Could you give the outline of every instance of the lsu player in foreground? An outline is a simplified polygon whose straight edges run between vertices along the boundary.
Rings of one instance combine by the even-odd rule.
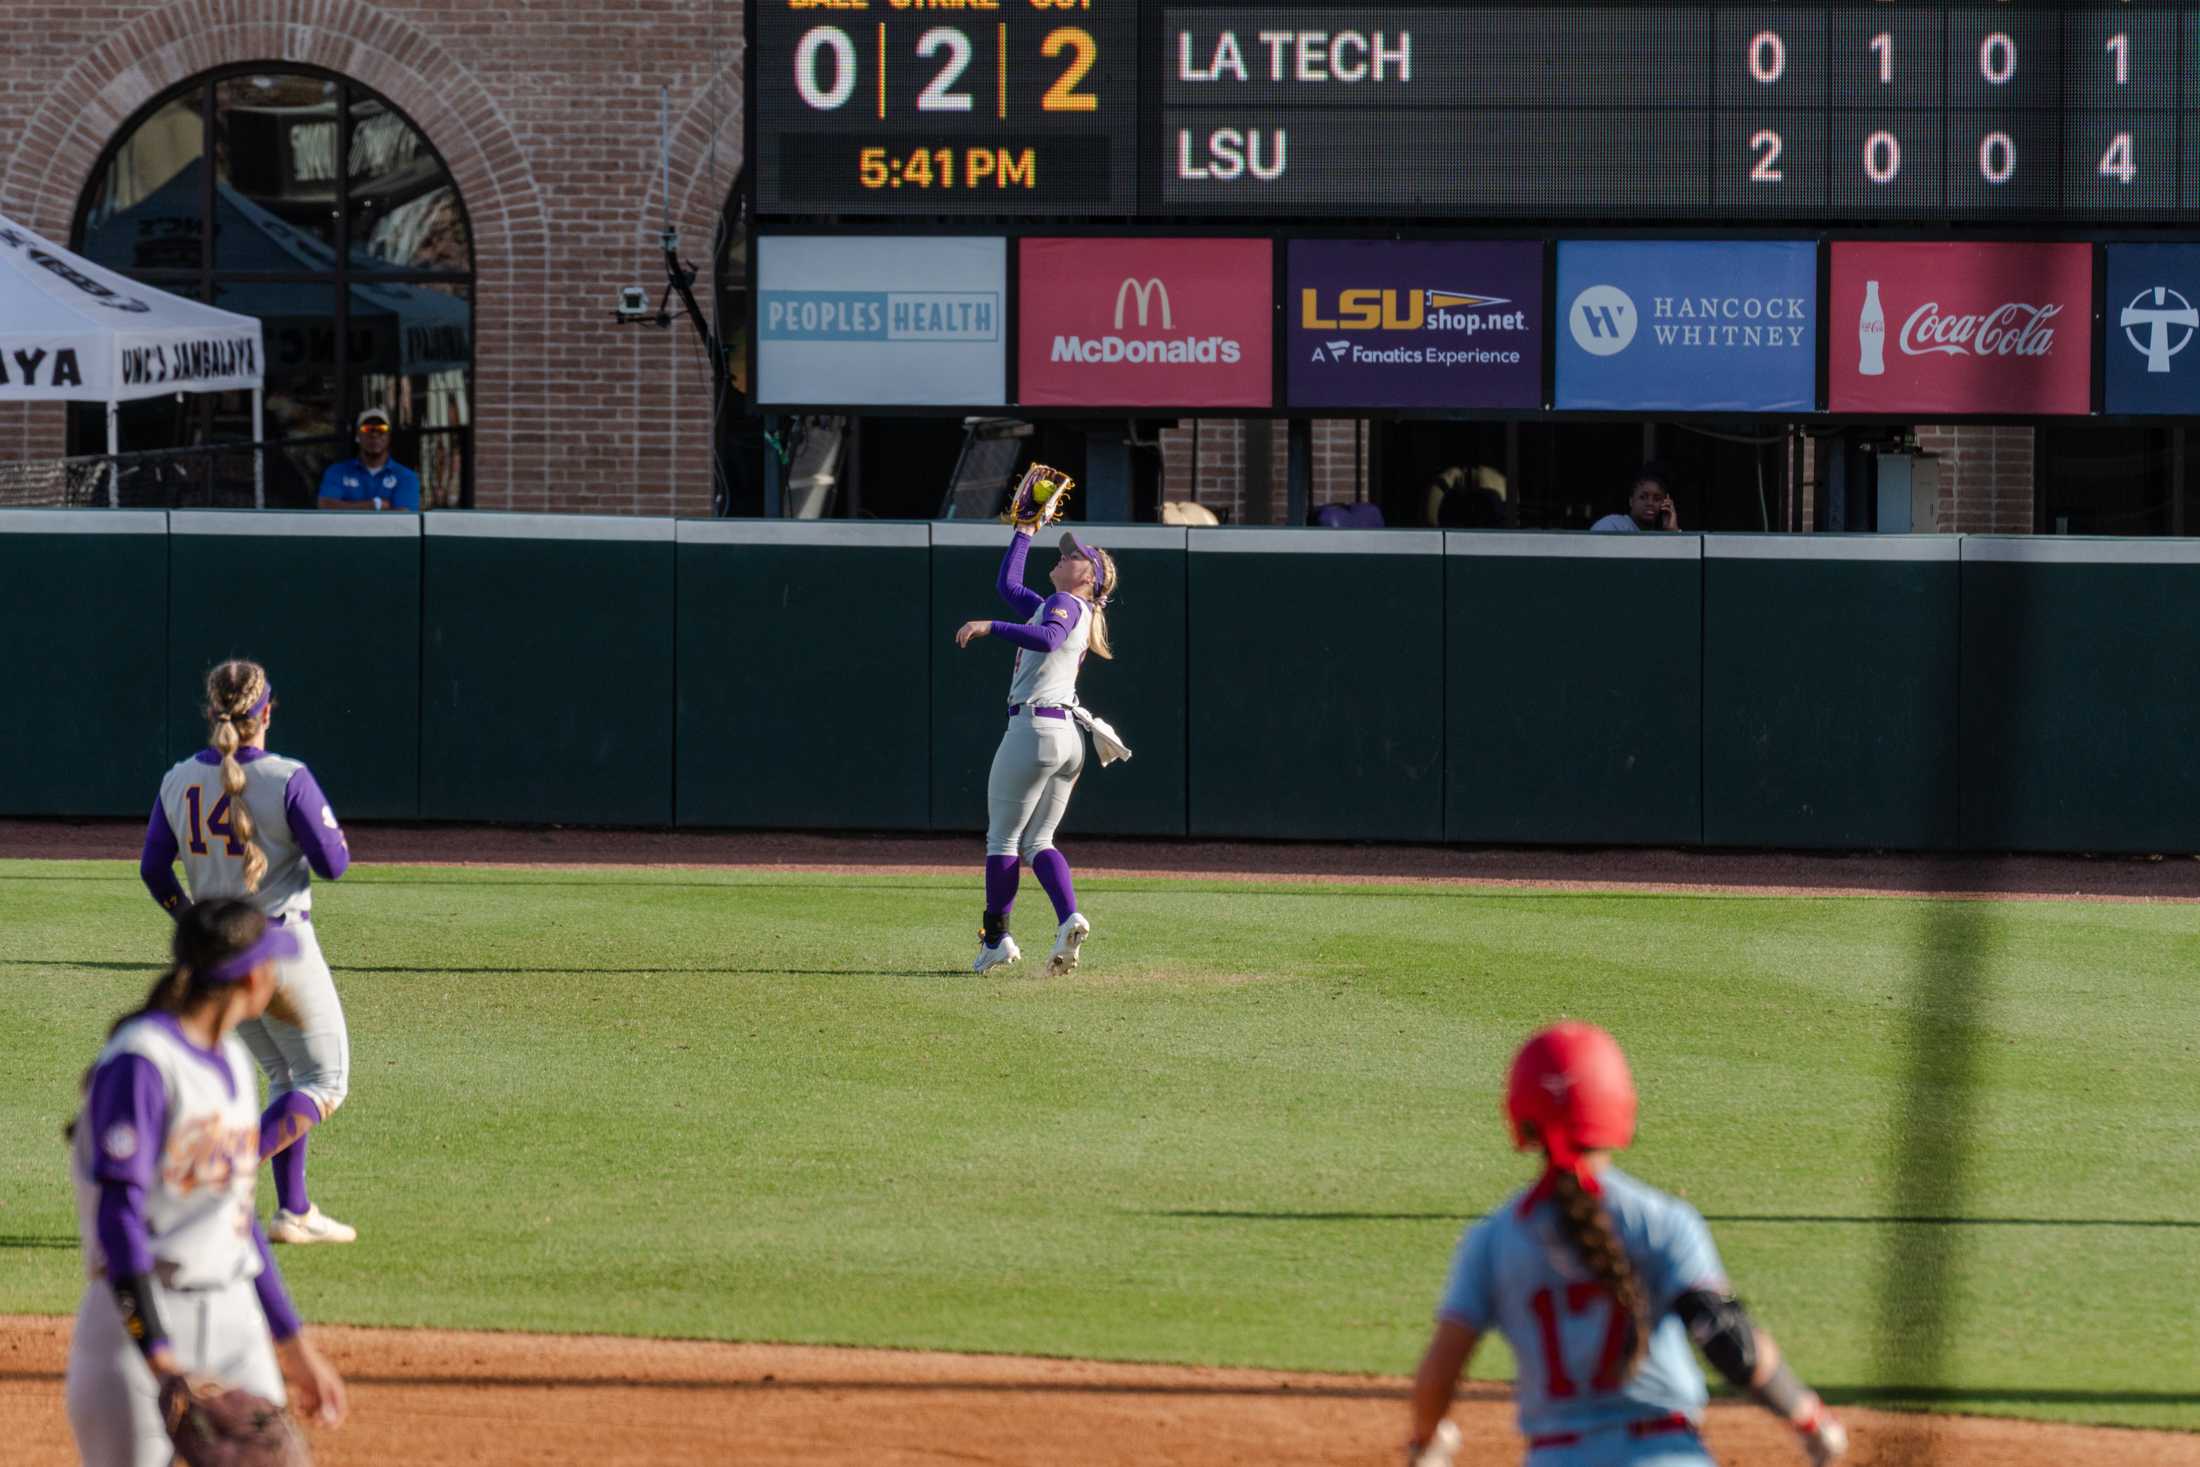
[[[1053,906],[1058,926],[1046,972],[1063,976],[1076,968],[1091,923],[1079,912],[1069,865],[1053,840],[1085,761],[1084,737],[1077,718],[1077,675],[1087,651],[1112,660],[1105,610],[1118,585],[1116,566],[1108,552],[1064,531],[1050,578],[1054,593],[1043,598],[1025,585],[1025,564],[1034,532],[1049,516],[1018,522],[999,568],[996,590],[1020,621],[972,620],[957,629],[958,648],[991,635],[1017,648],[1008,693],[1008,722],[989,771],[984,906],[980,948],[972,969],[980,973],[1021,959],[1008,925],[1020,878],[1020,862],[1027,861]]]
[[[1448,1467],[1458,1435],[1444,1418],[1465,1365],[1484,1332],[1500,1329],[1518,1360],[1515,1394],[1530,1467],[1712,1467],[1697,1431],[1707,1394],[1690,1342],[1737,1388],[1794,1426],[1811,1461],[1822,1467],[1846,1451],[1846,1434],[1734,1297],[1703,1219],[1693,1208],[1615,1169],[1608,1155],[1633,1139],[1638,1102],[1626,1061],[1613,1037],[1592,1025],[1568,1021],[1531,1036],[1512,1063],[1505,1104],[1517,1148],[1541,1147],[1547,1162],[1540,1179],[1468,1229],[1457,1248],[1433,1335],[1415,1378],[1407,1461],[1427,1467]]]
[[[164,1396],[180,1378],[210,1378],[282,1404],[288,1375],[301,1410],[333,1425],[346,1407],[344,1383],[307,1339],[272,1258],[254,1206],[260,1125],[252,1060],[234,1030],[264,1011],[278,989],[277,965],[298,954],[298,937],[243,902],[214,898],[181,912],[173,936],[173,967],[156,982],[144,1005],[116,1022],[86,1078],[86,1098],[71,1131],[72,1165],[89,1285],[76,1319],[64,1386],[68,1415],[85,1467],[168,1467],[174,1450],[163,1416]]]
[[[265,744],[275,705],[267,673],[256,663],[234,659],[214,667],[206,677],[208,747],[177,764],[165,777],[150,818],[141,855],[141,877],[157,903],[174,915],[215,896],[243,899],[297,939],[297,951],[279,962],[280,986],[264,1017],[246,1021],[238,1031],[270,1082],[269,1104],[262,1118],[258,1152],[273,1163],[278,1208],[268,1230],[273,1241],[289,1244],[352,1243],[356,1230],[323,1214],[309,1199],[306,1180],[307,1134],[340,1107],[348,1091],[349,1041],[343,1009],[311,921],[311,875],[337,879],[349,866],[348,844],[326,797],[304,763],[268,752]],[[177,883],[172,866],[181,853],[190,896]]]

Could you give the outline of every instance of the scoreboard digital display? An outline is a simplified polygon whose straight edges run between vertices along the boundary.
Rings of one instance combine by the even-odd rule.
[[[2179,222],[2200,219],[2200,8],[2158,0],[2074,4],[1827,0],[1810,3],[1597,3],[1175,4],[1165,0],[754,0],[750,54],[756,206],[761,216],[873,215],[1173,219],[1226,217],[1819,221]]]

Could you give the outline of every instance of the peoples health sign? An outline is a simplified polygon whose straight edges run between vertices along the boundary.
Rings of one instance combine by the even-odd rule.
[[[2105,411],[2114,414],[2192,414],[2200,411],[2200,283],[2200,245],[2110,245],[2107,250]]]
[[[1543,357],[1542,246],[1535,242],[1479,243],[1360,242],[1301,240],[1289,244],[1286,301],[1288,402],[1295,408],[1540,408]]]
[[[863,238],[766,235],[759,240],[757,310],[759,404],[995,406],[1005,403],[1006,242],[998,238]]]
[[[1808,242],[1732,243],[1647,243],[1561,242],[1558,261],[1555,406],[1561,409],[1745,411],[1809,411],[1814,407],[1817,300],[1815,246]]]

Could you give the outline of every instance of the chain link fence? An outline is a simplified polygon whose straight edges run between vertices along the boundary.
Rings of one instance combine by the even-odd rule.
[[[314,504],[322,468],[350,456],[354,449],[347,438],[332,437],[216,445],[0,463],[0,508],[309,508]]]

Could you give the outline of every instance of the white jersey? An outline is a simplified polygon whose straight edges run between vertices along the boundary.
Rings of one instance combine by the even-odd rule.
[[[1011,705],[1076,706],[1076,678],[1090,642],[1093,614],[1091,603],[1059,593],[1044,600],[1025,625],[1037,627],[1050,617],[1067,619],[1065,601],[1074,604],[1078,611],[1058,650],[1044,654],[1018,648],[1008,699]]]
[[[80,1114],[72,1150],[82,1243],[89,1277],[103,1277],[107,1265],[97,1226],[102,1177],[126,1177],[144,1184],[143,1212],[159,1282],[171,1289],[211,1288],[257,1277],[262,1265],[253,1235],[260,1121],[255,1065],[245,1045],[230,1035],[213,1051],[201,1049],[184,1036],[172,1016],[153,1012],[127,1021],[105,1045],[95,1066],[94,1092]],[[144,1135],[130,1117],[143,1109],[110,1103],[104,1116],[94,1120],[100,1105],[99,1067],[121,1055],[136,1055],[149,1062],[159,1077],[166,1118],[160,1135]]]
[[[161,782],[160,801],[185,867],[189,892],[194,902],[223,897],[242,899],[272,918],[311,909],[311,872],[304,852],[289,825],[287,804],[293,778],[303,775],[319,808],[307,814],[335,829],[334,818],[302,762],[249,748],[240,752],[246,783],[243,799],[254,823],[255,840],[267,857],[268,868],[258,888],[248,893],[243,886],[245,843],[235,835],[230,813],[231,798],[223,790],[220,764],[195,755],[177,764]]]

